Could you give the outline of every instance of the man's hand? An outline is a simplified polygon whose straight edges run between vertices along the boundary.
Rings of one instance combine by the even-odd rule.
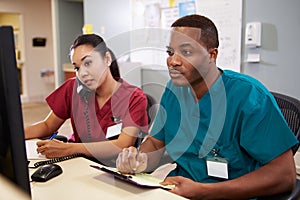
[[[145,153],[138,152],[136,148],[134,147],[131,147],[123,149],[123,151],[119,153],[116,163],[116,166],[119,172],[131,174],[138,173],[145,171],[147,167],[147,154]]]
[[[171,192],[184,197],[191,199],[200,199],[204,198],[205,200],[205,196],[203,196],[203,197],[198,194],[199,192],[203,194],[205,193],[205,189],[203,184],[195,182],[187,178],[185,178],[181,176],[176,176],[172,177],[168,177],[162,182],[160,183],[163,185],[175,185],[175,187],[171,190],[169,191]]]

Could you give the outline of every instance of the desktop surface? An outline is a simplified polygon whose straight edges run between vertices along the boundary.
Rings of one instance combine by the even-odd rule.
[[[156,189],[143,188],[132,185],[114,178],[112,175],[92,168],[90,165],[97,165],[97,163],[81,157],[79,157],[57,163],[56,164],[60,165],[63,171],[62,174],[46,182],[31,182],[32,200],[63,199],[126,199],[134,200],[161,199],[167,200],[184,199],[183,197],[176,195],[160,188]],[[36,169],[29,169],[29,175],[33,174]]]
[[[1,174],[0,175],[0,198],[1,200],[3,199],[8,200],[12,199],[19,200],[30,200],[30,196],[18,187],[10,180],[6,177]]]

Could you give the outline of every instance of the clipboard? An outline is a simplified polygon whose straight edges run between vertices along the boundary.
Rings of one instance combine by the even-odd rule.
[[[129,174],[122,174],[115,169],[115,168],[101,166],[91,165],[89,166],[102,171],[103,171],[112,175],[116,178],[120,180],[131,184],[139,187],[148,188],[159,188],[167,190],[170,190],[174,188],[176,186],[174,185],[167,185],[165,186],[160,184],[161,180],[149,174],[145,173],[133,174],[135,175]]]

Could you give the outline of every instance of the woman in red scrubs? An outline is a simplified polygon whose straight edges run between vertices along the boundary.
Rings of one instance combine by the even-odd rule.
[[[51,140],[44,140],[37,142],[37,151],[49,158],[60,157],[80,153],[96,158],[100,161],[108,159],[115,158],[123,148],[134,145],[140,132],[147,132],[148,127],[147,106],[147,100],[146,96],[141,89],[132,85],[121,79],[117,62],[111,50],[109,50],[102,38],[95,34],[86,34],[78,37],[71,46],[70,58],[76,72],[76,78],[72,78],[67,80],[58,88],[49,95],[46,100],[51,109],[49,115],[42,121],[25,128],[25,139],[48,137],[55,133],[67,119],[71,119],[73,131],[68,143],[65,143],[55,139]]]

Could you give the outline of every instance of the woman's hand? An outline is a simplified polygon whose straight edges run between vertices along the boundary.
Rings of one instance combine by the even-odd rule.
[[[41,154],[46,156],[48,158],[53,158],[65,156],[72,154],[69,152],[68,151],[68,144],[58,140],[54,139],[52,140],[46,140],[38,141],[37,143],[38,149],[37,147],[37,152]]]

